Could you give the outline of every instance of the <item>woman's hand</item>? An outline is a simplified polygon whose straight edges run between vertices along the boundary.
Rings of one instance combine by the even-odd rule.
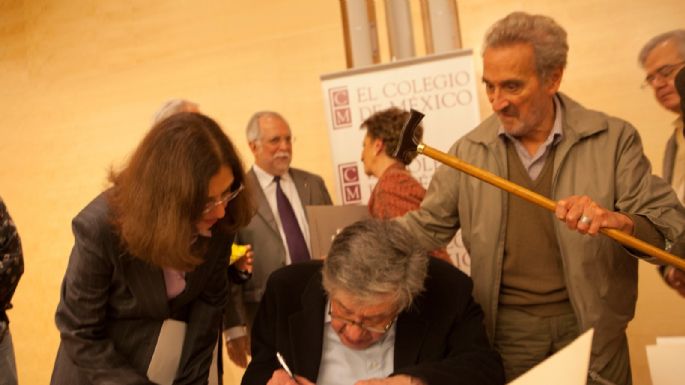
[[[253,269],[253,263],[254,253],[252,250],[252,246],[248,244],[249,245],[245,245],[246,250],[243,256],[234,262],[235,266],[239,271],[244,272],[251,274]],[[233,256],[230,257],[233,259]]]

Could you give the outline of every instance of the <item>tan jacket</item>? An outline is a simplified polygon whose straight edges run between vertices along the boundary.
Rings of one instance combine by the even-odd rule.
[[[629,123],[583,107],[564,95],[559,93],[563,114],[563,139],[557,146],[554,161],[552,199],[557,200],[573,195],[588,195],[604,208],[644,216],[668,240],[679,239],[685,231],[685,214],[670,186],[661,179],[651,174],[651,167],[643,152],[639,135]],[[486,329],[491,339],[494,334],[502,267],[507,207],[506,192],[444,165],[436,171],[420,210],[408,214],[400,220],[430,249],[447,243],[460,227],[463,232],[464,243],[471,256],[471,274],[474,281],[474,297],[484,308]],[[637,260],[624,248],[610,238],[584,236],[567,228],[564,223],[555,220],[555,229],[562,256],[566,285],[581,331],[595,327],[591,369],[600,371],[622,343],[627,323],[633,318],[637,294]],[[502,177],[507,177],[506,146],[497,134],[499,123],[496,116],[492,116],[454,144],[448,153]]]

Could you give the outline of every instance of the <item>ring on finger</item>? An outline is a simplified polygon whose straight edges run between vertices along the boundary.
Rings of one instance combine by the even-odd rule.
[[[578,222],[586,225],[590,224],[592,221],[593,220],[589,217],[585,215],[582,215]]]

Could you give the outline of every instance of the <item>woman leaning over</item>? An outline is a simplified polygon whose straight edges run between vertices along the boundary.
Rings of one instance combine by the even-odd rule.
[[[249,193],[241,192],[244,185],[244,170],[233,144],[212,119],[198,113],[179,113],[155,124],[136,149],[126,167],[110,175],[111,187],[97,197],[76,216],[72,224],[75,240],[62,286],[56,318],[61,340],[51,380],[51,384],[150,384],[147,374],[163,322],[169,318],[187,323],[174,384],[206,383],[214,349],[219,335],[222,310],[227,299],[228,277],[239,279],[237,268],[226,269],[233,233],[248,222],[252,214]]]

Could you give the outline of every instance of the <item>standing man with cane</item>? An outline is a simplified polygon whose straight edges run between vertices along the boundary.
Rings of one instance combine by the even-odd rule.
[[[436,172],[420,209],[399,219],[428,248],[436,248],[447,243],[458,229],[462,229],[465,244],[472,258],[471,270],[476,300],[484,307],[486,331],[503,358],[507,381],[511,381],[568,344],[584,330],[596,328],[588,379],[589,384],[628,384],[632,383],[625,328],[633,316],[637,294],[637,260],[633,252],[604,237],[594,237],[601,228],[613,228],[627,233],[658,247],[667,249],[685,233],[685,213],[668,185],[652,174],[636,131],[628,122],[585,108],[567,96],[558,92],[567,59],[568,46],[564,29],[549,17],[516,12],[495,23],[486,34],[483,52],[483,80],[494,114],[452,146],[449,154],[557,201],[556,220],[547,211],[448,167],[442,167]]]

